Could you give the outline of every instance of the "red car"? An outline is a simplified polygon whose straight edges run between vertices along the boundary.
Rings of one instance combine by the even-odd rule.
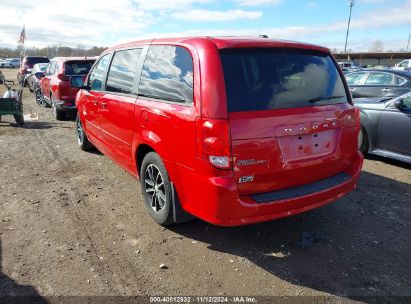
[[[66,117],[66,113],[76,111],[75,101],[75,97],[78,91],[78,88],[73,88],[70,84],[70,77],[80,75],[85,77],[97,58],[91,57],[55,57],[50,62],[45,71],[45,76],[41,79],[40,84],[41,93],[43,96],[45,103],[53,108],[55,117],[58,120],[64,120]]]
[[[360,127],[359,114],[354,107],[343,75],[328,49],[313,45],[260,38],[191,38],[146,40],[120,45],[104,52],[94,66],[84,83],[82,77],[72,77],[72,85],[82,89],[76,97],[78,142],[83,151],[94,146],[141,181],[143,195],[147,209],[156,222],[165,225],[186,220],[193,216],[218,225],[231,226],[255,223],[293,215],[333,202],[354,189],[362,167],[363,157],[357,148],[357,139]]]

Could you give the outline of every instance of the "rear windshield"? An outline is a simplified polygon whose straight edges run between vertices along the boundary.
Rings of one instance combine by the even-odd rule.
[[[33,65],[39,63],[48,63],[51,61],[47,58],[43,57],[27,57],[26,62]]]
[[[343,103],[347,102],[346,91],[338,71],[332,59],[326,54],[304,50],[290,49],[257,49],[226,49],[220,51],[223,68],[229,112],[251,111],[287,108],[292,108]]]
[[[66,62],[65,65],[65,75],[87,75],[91,68],[94,63],[94,61],[74,61],[72,62]]]

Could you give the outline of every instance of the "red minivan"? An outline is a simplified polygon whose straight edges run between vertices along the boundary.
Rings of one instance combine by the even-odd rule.
[[[141,181],[143,195],[147,209],[157,223],[167,225],[196,217],[217,225],[231,226],[255,223],[293,215],[333,202],[354,189],[360,173],[363,157],[357,148],[357,138],[360,126],[359,115],[353,105],[348,87],[342,73],[328,49],[313,45],[262,38],[220,38],[198,37],[138,41],[117,46],[105,51],[96,62],[84,83],[82,77],[72,77],[71,84],[81,89],[76,98],[78,143],[84,151],[94,146]]]

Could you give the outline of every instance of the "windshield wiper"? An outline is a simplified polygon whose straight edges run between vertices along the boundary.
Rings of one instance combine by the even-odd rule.
[[[330,96],[326,97],[321,96],[313,98],[307,101],[310,103],[318,102],[320,101],[334,99],[338,98],[342,98],[345,96]]]

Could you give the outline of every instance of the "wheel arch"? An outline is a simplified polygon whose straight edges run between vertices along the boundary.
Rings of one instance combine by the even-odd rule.
[[[148,153],[153,152],[157,153],[155,149],[152,146],[145,143],[141,143],[137,148],[135,154],[135,158],[137,173],[137,177],[140,178],[140,169],[144,158]]]

